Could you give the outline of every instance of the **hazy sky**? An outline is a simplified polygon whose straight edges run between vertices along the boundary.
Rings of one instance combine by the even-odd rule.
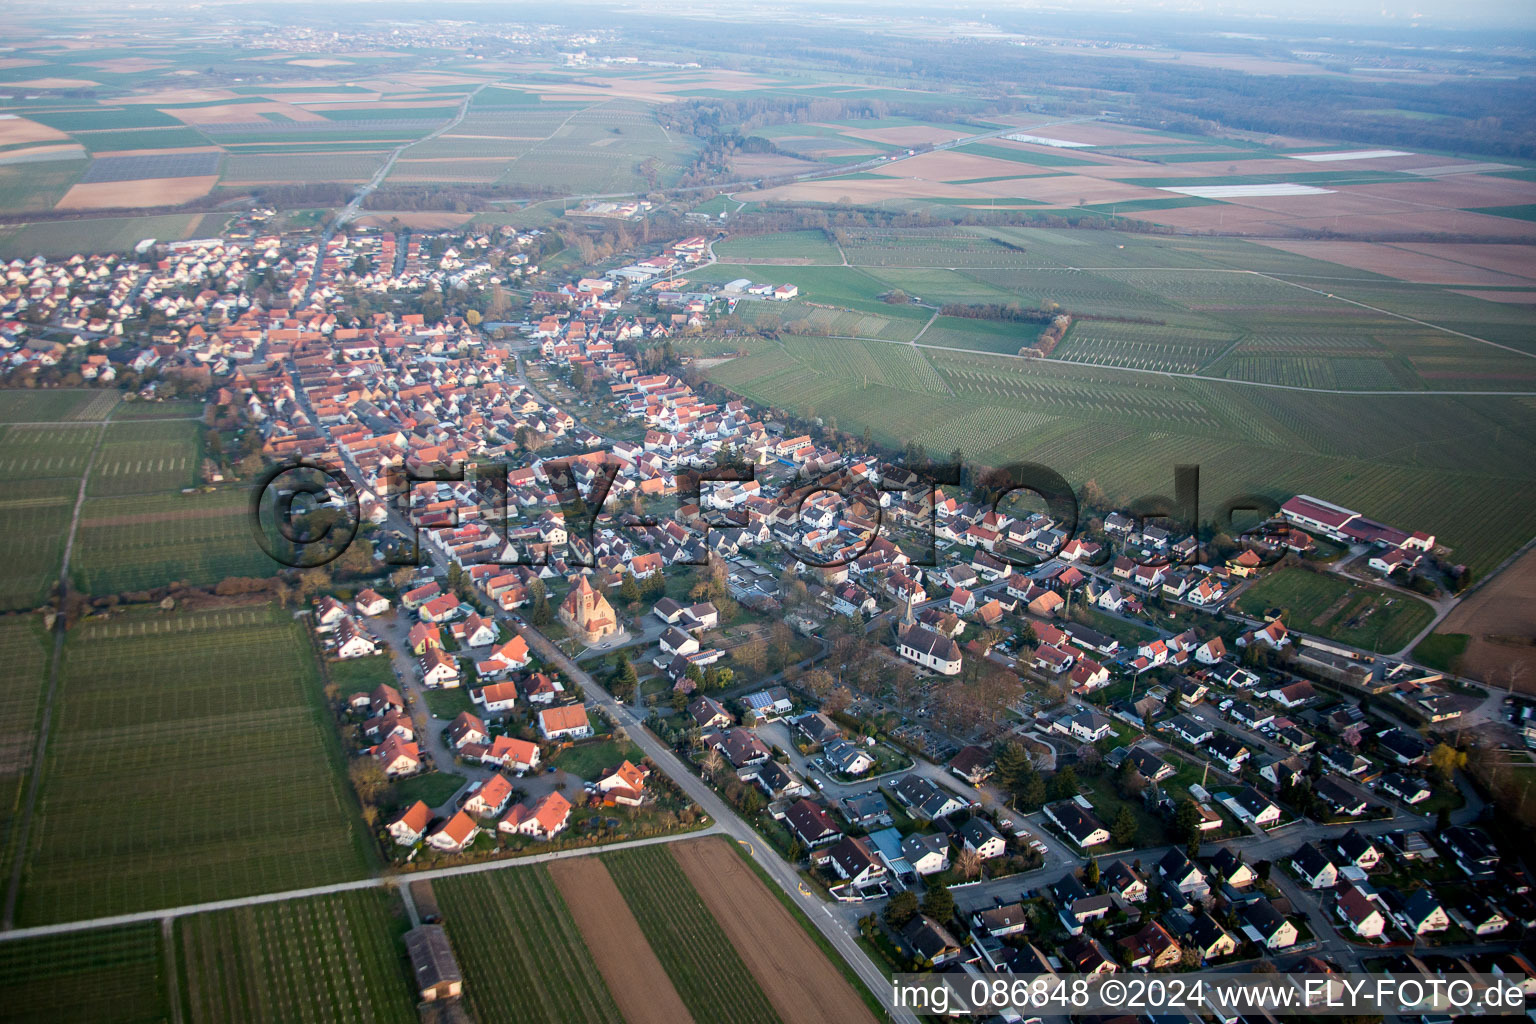
[[[1507,26],[1536,31],[1536,0],[1284,0],[1278,4],[1269,0],[1010,0],[961,1],[953,6],[957,14],[1029,10],[1049,11],[1055,14],[1124,12],[1130,15],[1169,15],[1171,21],[1212,16],[1277,23],[1312,21],[1331,24],[1380,25],[1433,25],[1441,28]],[[846,0],[835,5],[844,10],[881,6],[871,0]],[[788,0],[814,4],[816,0]],[[912,3],[929,6],[920,0]]]

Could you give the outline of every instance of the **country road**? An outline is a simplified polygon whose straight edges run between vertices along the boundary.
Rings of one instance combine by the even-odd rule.
[[[632,709],[616,701],[611,694],[539,632],[513,618],[512,624],[544,660],[555,663],[570,679],[581,684],[589,702],[600,704],[616,723],[624,727],[634,743],[722,828],[722,832],[738,842],[805,914],[885,1007],[890,1019],[909,1024],[918,1022],[910,1010],[893,1005],[886,977],[863,950],[845,925],[821,899],[803,889],[796,869],[786,862],[700,778],[691,772],[671,750],[644,727],[641,719]]]
[[[327,240],[335,228],[342,227],[357,216],[365,199],[379,187],[387,177],[404,150],[432,140],[462,123],[474,98],[489,84],[483,83],[466,96],[452,119],[422,138],[405,143],[392,150],[384,163],[368,182],[362,186],[353,198],[338,214],[333,223],[332,229],[327,231],[324,236]],[[319,256],[324,255],[323,246]]]

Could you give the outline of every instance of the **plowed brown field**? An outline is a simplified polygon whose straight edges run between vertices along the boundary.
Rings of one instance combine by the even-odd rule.
[[[874,1019],[861,998],[841,972],[755,874],[723,840],[708,838],[669,844],[672,853],[785,1023],[808,1024],[865,1022],[873,1024]]]
[[[683,1003],[602,861],[595,857],[579,857],[549,862],[548,869],[585,940],[621,1013],[630,1024],[692,1024],[693,1019]]]

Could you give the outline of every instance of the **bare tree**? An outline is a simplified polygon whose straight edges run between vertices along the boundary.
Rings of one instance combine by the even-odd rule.
[[[975,878],[980,872],[982,864],[982,859],[977,851],[969,847],[963,847],[960,852],[955,862],[956,870],[963,878],[970,879]]]

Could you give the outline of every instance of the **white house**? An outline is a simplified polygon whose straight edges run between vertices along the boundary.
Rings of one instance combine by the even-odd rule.
[[[593,734],[585,706],[580,704],[542,709],[538,715],[538,727],[540,736],[546,740],[567,738],[572,739],[586,738]]]

